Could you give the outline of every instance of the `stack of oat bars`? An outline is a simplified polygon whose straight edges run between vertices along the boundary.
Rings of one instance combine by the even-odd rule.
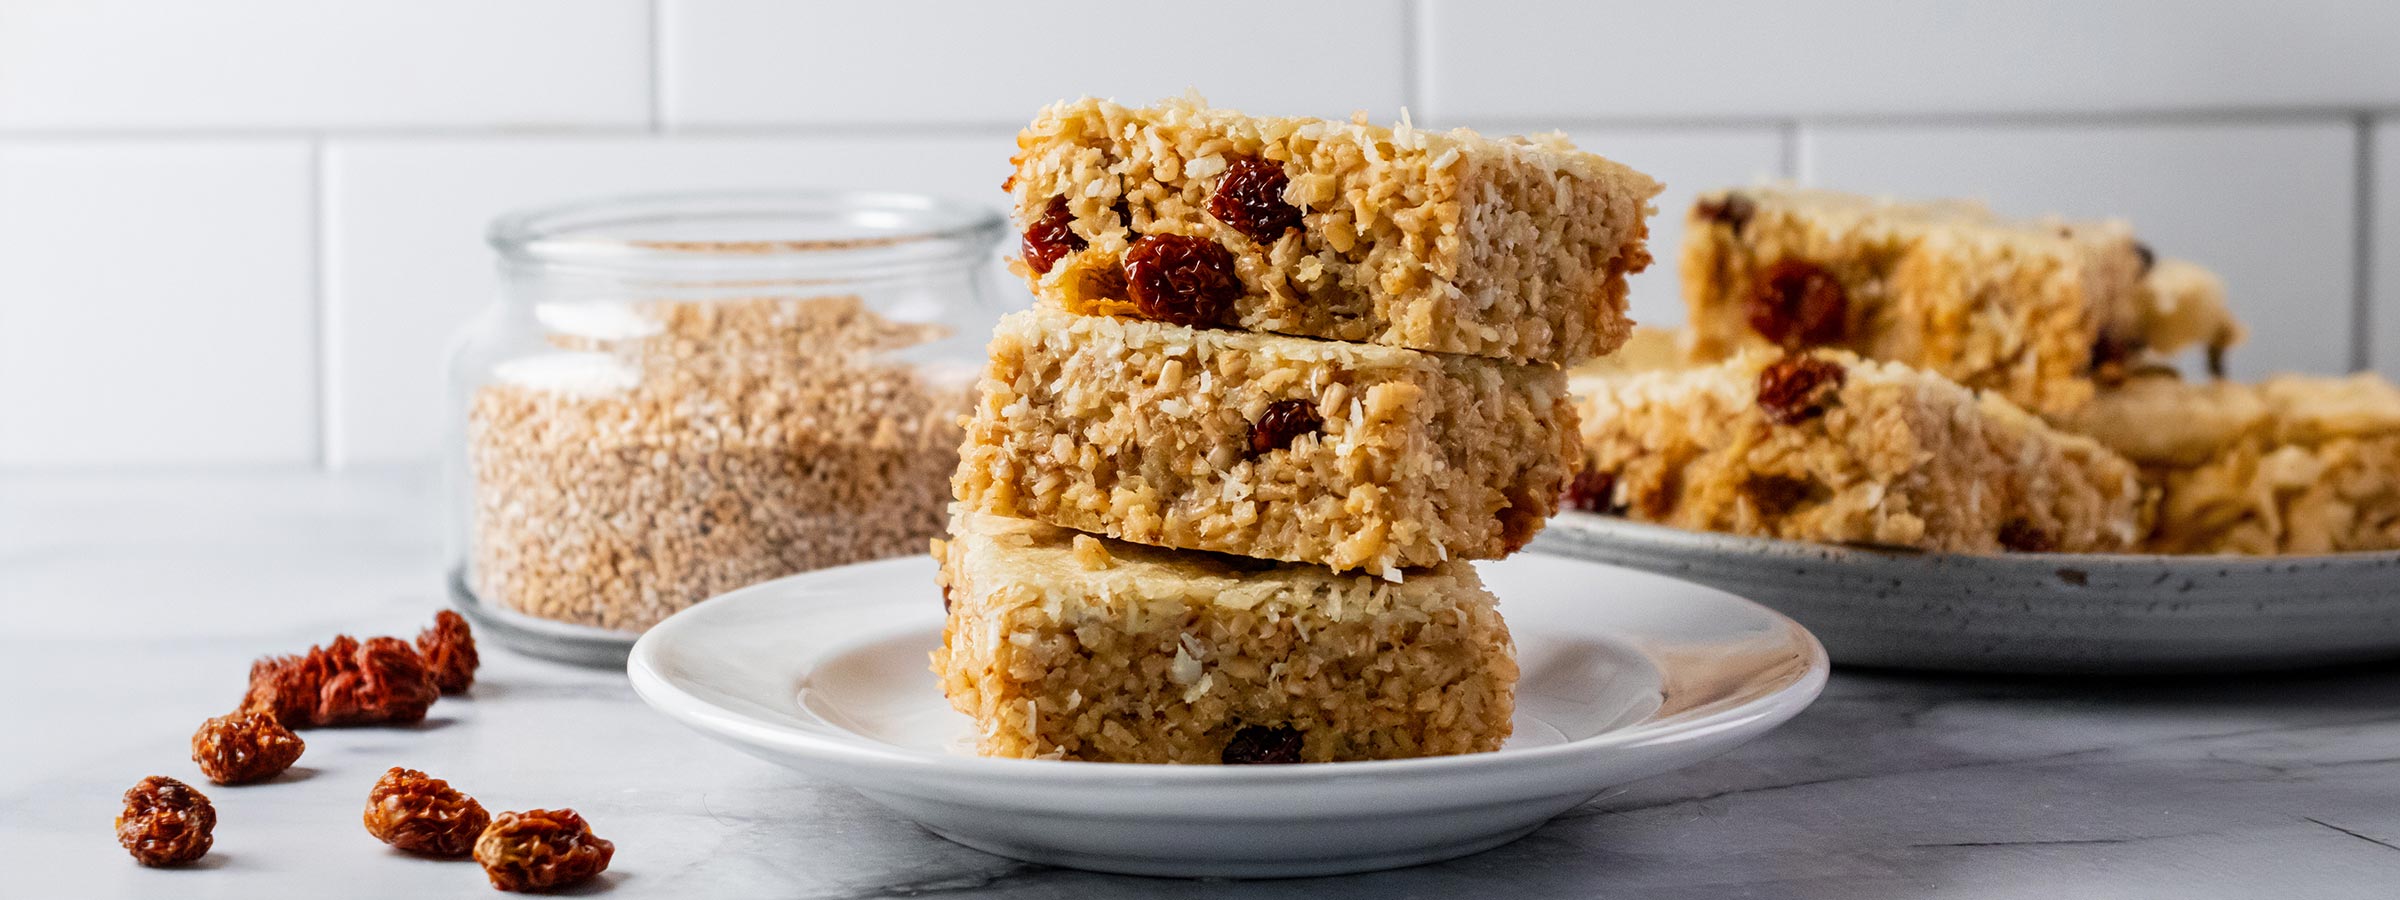
[[[1242,763],[1395,758],[1495,750],[1509,734],[1517,670],[1507,629],[1469,560],[1501,558],[1525,545],[1553,511],[1577,461],[1577,425],[1564,367],[1613,351],[1627,336],[1626,275],[1647,265],[1645,214],[1660,186],[1643,174],[1565,144],[1293,118],[1250,118],[1188,99],[1140,109],[1089,99],[1050,107],[1020,136],[1009,188],[1025,238],[1018,266],[1040,302],[1000,323],[962,451],[948,540],[936,542],[948,623],[933,665],[952,704],[977,720],[984,755],[1125,762]]]
[[[2124,223],[2005,219],[1970,201],[1909,203],[1782,186],[1704,193],[1691,209],[1681,271],[1690,322],[1688,334],[1638,334],[1635,350],[1576,373],[1587,465],[1570,492],[1569,506],[1692,528],[1771,537],[1961,552],[2316,553],[2400,548],[2400,391],[2373,375],[2332,378],[2285,376],[2252,386],[2222,380],[2224,352],[2243,337],[2216,276],[2190,262],[2158,258]],[[2209,379],[2187,382],[2168,362],[2179,350],[2205,349]]]

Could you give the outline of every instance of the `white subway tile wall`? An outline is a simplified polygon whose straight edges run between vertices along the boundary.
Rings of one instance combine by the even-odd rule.
[[[641,128],[650,125],[650,16],[645,0],[423,0],[326,3],[319,0],[11,0],[0,4],[0,129],[109,129],[521,128],[542,127]]]
[[[442,443],[443,346],[494,290],[483,226],[505,209],[608,194],[701,188],[844,187],[929,191],[997,205],[1014,126],[1047,101],[1088,92],[1140,101],[1191,90],[1250,111],[1394,119],[1405,106],[1421,126],[1564,132],[1669,184],[1652,229],[1659,262],[1635,282],[1635,317],[1653,325],[1682,321],[1674,264],[1684,210],[1696,190],[1775,177],[1904,196],[1976,195],[2009,212],[2127,216],[2165,253],[2201,260],[2224,273],[2255,336],[2235,357],[2237,374],[2376,366],[2400,376],[2400,180],[2400,6],[2329,2],[2189,3],[2155,0],[1958,5],[1886,0],[1475,3],[1464,0],[1225,1],[1207,13],[1118,2],[789,4],[754,0],[219,0],[0,0],[0,465],[356,464],[427,460]]]
[[[0,141],[0,465],[65,465],[309,462],[317,458],[316,355],[311,206],[312,147],[303,140],[187,140],[124,142]]]

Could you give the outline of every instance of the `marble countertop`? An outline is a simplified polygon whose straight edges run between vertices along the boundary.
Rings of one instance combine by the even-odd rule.
[[[1345,878],[1256,882],[1144,880],[1025,865],[946,843],[845,789],[814,782],[703,739],[642,707],[620,673],[567,668],[491,649],[471,697],[443,700],[419,728],[313,730],[301,765],[274,783],[233,789],[206,785],[187,758],[190,730],[237,700],[251,658],[301,648],[340,632],[413,634],[443,602],[437,492],[421,472],[353,474],[13,474],[0,477],[0,680],[0,895],[15,897],[276,897],[491,896],[474,864],[409,859],[371,840],[357,822],[367,788],[388,765],[411,765],[451,779],[495,809],[572,805],[619,848],[610,875],[587,894],[695,897],[1111,896],[1408,897],[2391,897],[2400,894],[2400,668],[2149,681],[1991,679],[1840,670],[1821,701],[1783,729],[1720,759],[1598,798],[1519,842],[1451,863]],[[148,871],[133,864],[109,833],[119,793],[150,773],[187,779],[211,795],[220,811],[216,848],[197,870]]]

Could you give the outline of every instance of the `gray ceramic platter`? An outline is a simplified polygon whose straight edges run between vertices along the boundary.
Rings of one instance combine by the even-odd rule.
[[[1895,551],[1698,532],[1568,511],[1554,518],[1531,549],[1665,574],[1725,590],[1787,614],[1818,636],[1837,665],[2037,674],[2133,674],[2281,669],[2400,659],[2400,551],[2288,557],[2032,554],[1990,556]]]

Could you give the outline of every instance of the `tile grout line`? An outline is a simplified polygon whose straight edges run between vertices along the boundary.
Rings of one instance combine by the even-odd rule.
[[[314,460],[319,471],[335,469],[334,449],[339,414],[334,399],[333,372],[337,324],[331,296],[327,230],[328,189],[326,140],[319,136],[311,139],[308,227],[309,239],[309,268],[313,302],[311,308],[314,318],[315,351],[312,355],[313,397],[316,413]]]
[[[2353,121],[2357,131],[2353,152],[2352,201],[2359,207],[2351,212],[2350,253],[2350,371],[2363,371],[2375,364],[2375,116],[2361,112]]]

